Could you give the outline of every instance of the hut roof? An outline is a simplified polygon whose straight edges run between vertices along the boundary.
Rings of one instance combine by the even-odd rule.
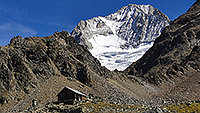
[[[64,88],[68,89],[75,93],[86,97],[87,96],[83,93],[82,93],[79,91],[66,86]],[[58,94],[59,95],[63,90]]]

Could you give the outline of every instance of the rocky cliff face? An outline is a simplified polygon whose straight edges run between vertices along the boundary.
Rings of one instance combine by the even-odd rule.
[[[167,80],[176,79],[174,78],[180,77],[184,75],[189,75],[191,74],[187,72],[199,71],[200,67],[200,55],[198,51],[200,46],[200,24],[199,26],[200,20],[200,1],[198,0],[197,0],[195,4],[184,14],[172,22],[171,22],[169,26],[165,28],[161,35],[156,39],[154,44],[152,48],[149,49],[141,59],[134,63],[124,71],[126,73],[133,76],[137,76],[143,78],[148,81],[155,84],[160,84],[162,81]]]
[[[117,69],[119,70],[123,70],[127,67],[134,61],[138,60],[152,45],[156,37],[159,36],[164,27],[168,25],[169,21],[168,17],[158,10],[159,9],[154,8],[150,5],[138,5],[130,4],[122,8],[115,13],[109,15],[104,17],[95,17],[91,19],[85,21],[81,21],[75,28],[72,32],[71,35],[75,37],[76,41],[80,44],[83,45],[89,49],[93,56],[95,56],[102,64],[104,66],[111,70]]]
[[[16,88],[20,90],[22,89],[28,92],[28,87],[34,86],[37,80],[41,81],[42,80],[50,77],[51,76],[59,75],[70,76],[78,79],[83,83],[89,83],[89,76],[88,68],[89,68],[100,75],[105,76],[110,76],[105,73],[107,72],[109,73],[107,69],[100,66],[99,61],[90,54],[85,48],[78,45],[73,38],[69,36],[68,32],[60,32],[48,37],[41,38],[37,37],[26,38],[24,39],[19,36],[15,37],[11,40],[10,44],[5,47],[0,47],[1,57],[0,61],[1,69],[0,73],[1,77],[1,89],[1,93],[10,88],[12,89],[12,83],[15,84]]]

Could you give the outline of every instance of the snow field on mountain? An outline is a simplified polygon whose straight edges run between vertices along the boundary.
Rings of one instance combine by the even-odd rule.
[[[90,50],[90,51],[94,57],[95,57],[101,62],[102,66],[104,66],[110,70],[114,70],[117,69],[120,71],[122,71],[131,64],[136,61],[140,58],[141,58],[144,53],[153,45],[153,42],[149,44],[145,44],[137,47],[138,48],[126,49],[121,49],[119,46],[120,38],[116,37],[115,35],[111,36],[95,35],[97,36],[89,40],[93,45],[93,49]]]

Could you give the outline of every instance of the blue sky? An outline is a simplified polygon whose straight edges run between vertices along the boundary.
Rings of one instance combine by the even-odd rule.
[[[96,16],[105,16],[115,12],[120,9],[120,8],[129,4],[149,4],[158,9],[168,16],[172,21],[179,16],[187,11],[196,0],[0,0],[0,45],[4,45],[8,44],[11,38],[15,36],[19,35],[23,37],[36,36],[47,36],[52,34],[57,31],[65,30],[71,32],[75,26],[79,23],[80,20],[84,20],[92,18]]]

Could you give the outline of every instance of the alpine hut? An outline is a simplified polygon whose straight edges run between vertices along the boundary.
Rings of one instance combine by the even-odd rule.
[[[72,105],[80,102],[87,99],[85,98],[88,97],[84,94],[76,90],[66,86],[67,87],[65,87],[57,94],[58,102],[61,103],[68,104]]]

